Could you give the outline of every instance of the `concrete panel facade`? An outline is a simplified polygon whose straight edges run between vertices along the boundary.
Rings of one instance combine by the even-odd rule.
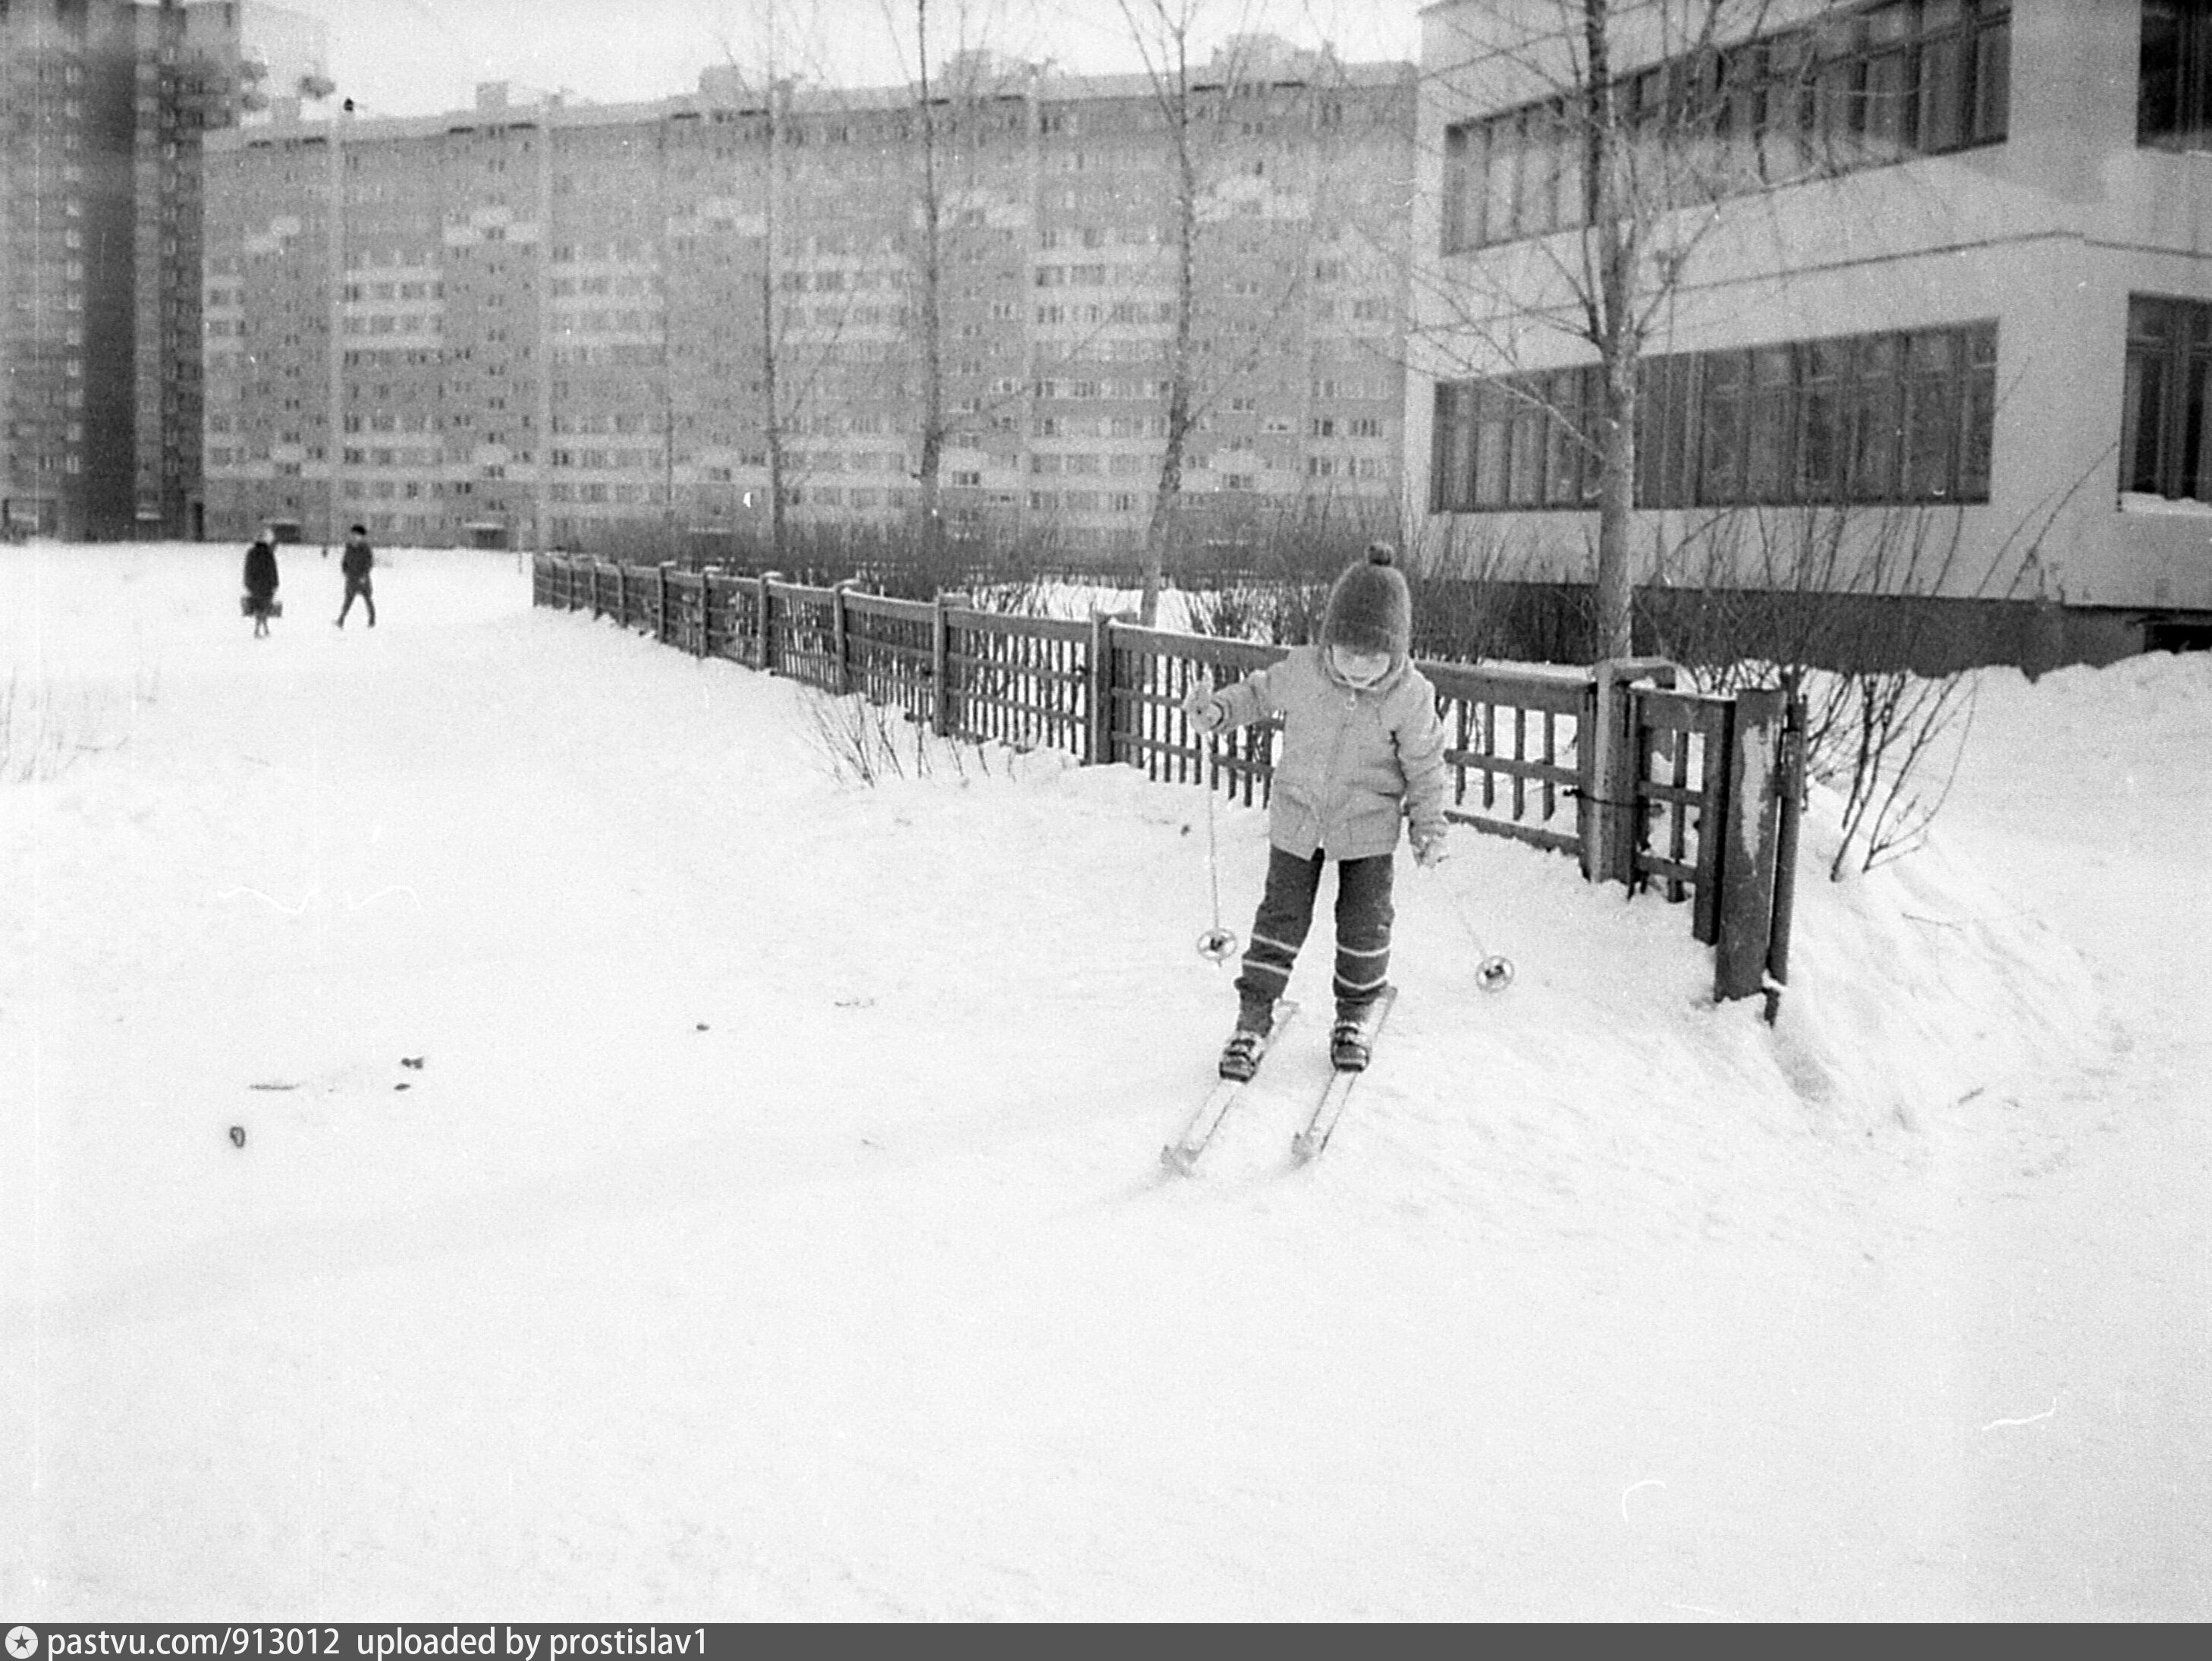
[[[2014,600],[2118,613],[2122,635],[2171,613],[2212,613],[2212,502],[2152,500],[2121,490],[2121,447],[2130,296],[2147,294],[2212,303],[2212,182],[2202,156],[2136,142],[2140,9],[2131,1],[2015,0],[1968,14],[2009,27],[2006,125],[2002,139],[1724,196],[1699,208],[1693,234],[1678,218],[1655,231],[1690,248],[1679,279],[1656,310],[1648,354],[1698,352],[1988,320],[1997,328],[1997,392],[1986,500],[1914,511],[1940,516],[1955,552],[1936,581],[1911,589],[1964,599]],[[1424,508],[1434,502],[1431,443],[1436,384],[1593,360],[1594,348],[1537,320],[1569,297],[1556,262],[1574,260],[1579,230],[1449,253],[1442,247],[1446,129],[1532,96],[1526,70],[1501,71],[1478,50],[1507,16],[1537,32],[1560,11],[1550,4],[1495,5],[1432,6],[1425,18],[1422,178],[1407,412],[1408,490]],[[1588,512],[1433,512],[1428,538],[1445,557],[1510,558],[1546,575],[1582,575],[1595,522]],[[1863,33],[1948,26],[1959,5],[1756,7],[1765,35],[1805,23]],[[1671,562],[1731,508],[1638,513],[1639,582],[1679,579]]]

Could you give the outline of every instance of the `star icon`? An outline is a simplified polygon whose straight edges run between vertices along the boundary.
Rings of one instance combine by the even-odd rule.
[[[19,1625],[9,1630],[4,1641],[6,1654],[9,1661],[27,1661],[36,1653],[39,1647],[38,1635],[32,1628]]]

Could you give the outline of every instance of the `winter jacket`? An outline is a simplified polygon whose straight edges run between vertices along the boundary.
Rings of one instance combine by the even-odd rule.
[[[273,596],[279,585],[277,563],[273,549],[267,542],[257,540],[246,551],[242,581],[246,593],[256,600],[265,601]]]
[[[350,581],[359,582],[367,580],[374,563],[373,551],[367,541],[349,539],[344,545],[341,567],[343,576]]]
[[[1401,816],[1409,820],[1417,846],[1442,836],[1445,830],[1444,735],[1431,683],[1402,656],[1381,682],[1368,689],[1356,689],[1330,672],[1321,645],[1308,645],[1218,694],[1232,727],[1274,714],[1283,719],[1283,739],[1272,783],[1269,828],[1271,843],[1294,856],[1309,859],[1317,849],[1331,859],[1353,859],[1390,854],[1397,845]]]

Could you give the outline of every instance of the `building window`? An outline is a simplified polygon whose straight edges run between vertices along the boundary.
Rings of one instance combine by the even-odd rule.
[[[2142,0],[2140,41],[2137,125],[2139,143],[2186,149],[2212,148],[2212,0]]]
[[[1770,36],[1685,55],[1621,76],[1613,88],[1615,107],[1626,127],[1640,209],[1664,209],[2002,140],[2008,130],[2009,4],[2003,0],[1887,0]],[[1442,245],[1448,253],[1539,235],[1585,223],[1583,132],[1576,100],[1553,99],[1453,125],[1446,130]],[[2146,0],[2203,12],[2209,0]]]
[[[1597,371],[1593,366],[1437,386],[1432,476],[1432,511],[1452,512],[1584,507],[1593,501],[1596,483],[1596,449],[1588,418],[1596,411]]]
[[[2119,486],[2122,492],[2176,500],[2212,501],[2212,428],[2206,423],[2208,370],[2212,370],[2212,303],[2131,295],[2126,351]]]
[[[1634,502],[1640,509],[1796,503],[1972,502],[1987,501],[1995,405],[1996,326],[1984,323],[1645,358],[1638,366]],[[1450,512],[1589,508],[1598,490],[1599,369],[1590,367],[1437,386],[1431,511]]]

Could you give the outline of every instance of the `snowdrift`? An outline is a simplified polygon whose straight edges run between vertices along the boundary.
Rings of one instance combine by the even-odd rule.
[[[577,1617],[1433,1616],[1993,1610],[2051,1578],[1959,1568],[1952,1487],[2016,1397],[1933,1403],[1925,1382],[1956,1342],[1947,1303],[1877,1296],[1937,1142],[1954,1147],[2112,1050],[2113,1019],[2080,958],[1942,821],[1927,850],[1844,885],[1822,879],[1834,803],[1809,813],[1791,982],[1773,1027],[1755,1000],[1718,1007],[1685,909],[1582,883],[1571,861],[1463,831],[1440,871],[1401,870],[1392,1026],[1323,1160],[1292,1171],[1287,1142],[1326,1074],[1322,1020],[1283,1046],[1191,1181],[1163,1179],[1157,1152],[1207,1083],[1235,995],[1193,945],[1213,916],[1244,932],[1265,867],[1264,815],[1216,804],[1218,870],[1208,873],[1206,795],[1137,774],[890,734],[901,764],[871,788],[840,776],[815,693],[530,605],[514,556],[402,550],[380,554],[378,628],[337,630],[337,560],[283,550],[284,618],[259,642],[237,618],[234,550],[37,546],[0,550],[0,685],[14,689],[0,811],[0,1601],[39,1618]],[[2200,753],[2212,689],[2203,663],[2163,661],[1986,684],[1966,783],[2025,837],[2085,804],[2049,787],[2048,745],[2096,756],[2119,839],[2204,822],[2201,760],[2170,782],[2149,770]],[[1328,995],[1324,916],[1291,991],[1318,1011]],[[1486,952],[1515,959],[1508,991],[1480,989]]]

